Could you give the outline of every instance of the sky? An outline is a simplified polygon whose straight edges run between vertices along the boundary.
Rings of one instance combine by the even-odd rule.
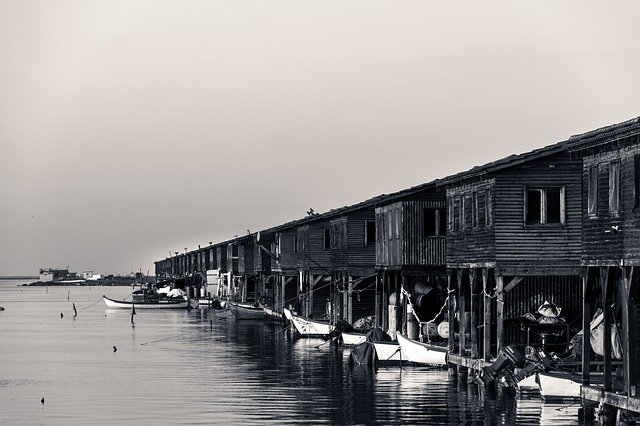
[[[640,116],[640,2],[534,1],[303,1],[196,1],[59,1],[0,0],[0,275],[35,275],[40,268],[69,266],[73,271],[103,273],[153,272],[153,262],[171,254],[304,217],[309,208],[322,212],[439,178],[513,154],[552,144],[575,134]]]

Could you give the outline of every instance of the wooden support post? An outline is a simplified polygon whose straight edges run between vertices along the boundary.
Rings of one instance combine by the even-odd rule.
[[[497,349],[498,353],[504,346],[504,305],[504,281],[502,275],[498,275],[495,277],[496,281],[496,321],[497,325],[496,329]]]
[[[611,340],[611,334],[612,316],[610,292],[611,283],[609,281],[610,267],[606,266],[600,269],[600,277],[602,293],[603,315],[603,375],[604,382],[603,391],[612,391]]]
[[[465,283],[463,277],[463,269],[459,269],[457,274],[458,290],[458,312],[459,334],[459,355],[464,357],[466,354],[466,323],[465,318],[466,306],[465,287]]]
[[[635,372],[636,368],[635,353],[635,338],[634,321],[630,317],[633,308],[631,305],[631,292],[633,277],[634,267],[624,267],[621,284],[623,285],[622,298],[621,302],[622,308],[622,333],[621,335],[623,348],[624,389],[628,396],[636,396],[636,386]]]
[[[482,282],[484,297],[483,331],[483,359],[486,361],[490,361],[491,357],[491,299],[490,295],[491,291],[488,281],[488,268],[482,268]]]
[[[396,331],[402,332],[402,310],[400,302],[401,301],[401,297],[399,277],[399,273],[397,271],[394,275],[395,290],[396,296]]]
[[[381,317],[382,319],[381,326],[384,331],[388,330],[389,323],[388,320],[388,302],[389,298],[388,289],[388,279],[386,271],[382,271],[382,296],[381,294],[382,301],[382,313]]]
[[[381,323],[380,312],[381,312],[380,305],[380,274],[381,273],[377,272],[375,278],[375,284],[374,288],[375,290],[375,294],[374,323],[376,327],[380,327]]]
[[[351,325],[352,324],[354,319],[353,316],[353,276],[348,276],[348,312],[347,323],[348,321]]]
[[[402,327],[401,326],[403,336],[408,336],[407,324],[408,318],[408,311],[407,307],[408,303],[407,298],[403,296],[402,310],[403,314]],[[406,276],[402,275],[401,280],[401,289],[405,289],[407,288],[407,280]],[[401,290],[399,294],[403,294],[402,290]]]
[[[590,386],[590,362],[591,350],[590,335],[591,337],[590,328],[590,323],[592,311],[590,268],[587,268],[585,275],[582,279],[583,283],[583,307],[582,326],[583,332],[582,355],[582,386]]]
[[[454,270],[447,270],[448,294],[448,320],[449,324],[448,341],[448,353],[455,353],[456,346],[455,343],[455,309],[454,311],[455,303],[455,287],[453,273],[454,275]]]
[[[471,294],[470,305],[470,330],[471,352],[471,358],[477,359],[479,351],[478,349],[479,343],[478,334],[479,300],[477,286],[477,268],[471,268],[469,276],[469,285]]]

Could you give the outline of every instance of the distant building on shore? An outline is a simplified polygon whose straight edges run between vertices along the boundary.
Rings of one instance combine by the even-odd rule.
[[[54,269],[48,268],[50,269],[39,269],[39,282],[55,282],[65,280],[69,278],[70,274],[69,269]]]

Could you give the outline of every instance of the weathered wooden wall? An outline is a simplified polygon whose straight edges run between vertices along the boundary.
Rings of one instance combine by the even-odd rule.
[[[497,209],[493,200],[495,180],[489,178],[480,181],[453,186],[447,190],[447,203],[448,223],[446,247],[446,262],[448,267],[463,267],[470,264],[481,265],[493,265],[496,260],[496,239],[494,223],[494,213]],[[472,205],[474,197],[473,193],[477,194],[478,204],[478,225],[472,226]],[[522,213],[518,216],[522,221]],[[511,215],[516,213],[512,210]]]
[[[635,156],[640,155],[640,139],[637,135],[619,141],[614,149],[609,145],[603,146],[584,158],[582,178],[584,190],[582,196],[583,212],[583,248],[582,259],[584,265],[611,264],[619,264],[623,259],[628,264],[640,265],[640,210],[635,207]],[[618,214],[609,213],[609,173],[610,163],[618,160],[620,164],[620,205]],[[587,210],[589,175],[592,166],[596,166],[598,171],[597,217],[590,217]]]
[[[497,174],[494,193],[495,237],[497,268],[506,273],[520,273],[579,274],[581,248],[582,204],[582,165],[580,160],[573,159],[566,153],[562,153],[509,168]],[[525,192],[526,188],[564,188],[565,208],[565,224],[546,224],[526,225],[524,220],[525,202]]]

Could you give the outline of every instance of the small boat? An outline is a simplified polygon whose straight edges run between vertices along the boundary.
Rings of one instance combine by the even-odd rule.
[[[298,333],[304,337],[312,337],[325,336],[331,333],[336,328],[326,321],[309,320],[294,314],[289,310],[285,308],[284,313],[285,318],[292,322]]]
[[[377,341],[371,342],[375,347],[377,356],[380,363],[393,363],[402,361],[400,345],[396,342],[390,342]]]
[[[185,309],[189,308],[189,301],[181,297],[179,298],[135,298],[131,301],[119,300],[111,299],[103,295],[103,300],[108,308],[118,308],[131,309],[133,304],[136,309]]]
[[[447,349],[443,347],[427,344],[410,339],[404,336],[400,333],[397,333],[397,337],[401,350],[401,355],[403,360],[421,364],[434,365],[446,365],[447,359]]]
[[[263,308],[259,306],[255,306],[250,304],[244,304],[228,302],[228,306],[233,316],[237,320],[267,320],[267,315]]]
[[[269,307],[263,306],[262,307],[266,314],[269,320],[280,321],[284,319],[284,315],[278,312],[274,309]]]
[[[225,319],[233,318],[233,315],[231,311],[228,307],[224,307],[226,308],[218,308],[213,310],[214,315],[219,319],[222,320],[222,319],[227,320]]]
[[[544,400],[549,400],[581,399],[581,384],[579,381],[571,379],[567,374],[551,372],[539,372],[537,375],[537,381],[539,385],[541,395]]]
[[[343,344],[349,346],[355,346],[365,341],[367,336],[368,332],[364,332],[352,331],[348,332],[343,330],[342,334]]]

